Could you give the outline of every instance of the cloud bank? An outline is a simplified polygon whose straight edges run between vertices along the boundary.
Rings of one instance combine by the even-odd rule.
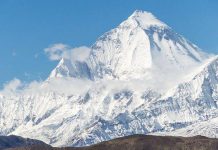
[[[15,78],[10,81],[6,83],[3,85],[3,89],[0,89],[0,96],[3,95],[11,95],[9,96],[20,94],[30,93],[35,94],[40,93],[45,91],[50,92],[72,93],[79,93],[83,91],[83,90],[76,88],[78,87],[74,85],[78,85],[83,88],[81,89],[86,89],[90,86],[90,81],[75,79],[68,78],[62,79],[56,79],[48,81],[32,81],[28,83],[26,83],[16,78]],[[90,53],[90,48],[84,46],[73,48],[68,45],[60,43],[55,44],[49,46],[49,47],[44,49],[44,51],[48,57],[50,61],[58,61],[62,59],[68,59],[72,61],[72,62],[77,61],[86,61]],[[37,58],[39,54],[37,54],[33,57]],[[26,76],[29,74],[25,73],[23,74]],[[68,85],[67,88],[66,87],[65,89],[66,85]]]
[[[51,61],[55,61],[63,59],[68,59],[72,61],[85,61],[88,57],[90,53],[90,48],[89,48],[85,46],[78,47],[74,48],[71,48],[70,46],[60,43],[56,44],[54,44],[50,46],[49,47],[44,49],[45,52]]]

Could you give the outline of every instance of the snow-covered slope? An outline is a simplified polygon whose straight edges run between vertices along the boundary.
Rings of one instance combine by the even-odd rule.
[[[71,60],[62,58],[58,65],[57,66],[51,73],[49,77],[49,79],[54,78],[67,77],[80,78],[84,78],[91,79],[91,76],[90,71],[86,63],[87,62],[74,61],[72,62]]]
[[[198,47],[192,44],[165,24],[154,17],[151,13],[139,11],[135,11],[130,17],[116,28],[104,34],[97,41],[91,48],[90,54],[86,59],[81,61],[77,60],[62,59],[46,81],[39,83],[34,83],[12,91],[4,90],[0,92],[0,133],[5,135],[14,134],[35,139],[39,139],[55,146],[81,146],[93,144],[102,141],[123,136],[135,134],[149,134],[158,132],[169,133],[188,128],[188,126],[205,121],[210,122],[211,119],[218,117],[217,100],[218,102],[218,59],[216,56],[209,58],[210,55],[202,52]],[[210,136],[210,130],[204,134]]]
[[[125,21],[116,28],[108,32],[99,38],[97,42],[93,45],[90,57],[90,67],[95,78],[103,78],[108,77],[121,79],[134,78],[141,78],[143,77],[152,78],[153,74],[160,70],[163,72],[175,71],[187,71],[187,69],[196,65],[203,61],[207,56],[200,51],[196,46],[190,43],[186,40],[180,35],[176,33],[169,27],[165,24],[155,18],[151,13],[136,11]]]
[[[82,65],[74,64],[75,63],[67,65],[61,61],[57,68],[56,67],[50,77],[56,77],[69,76],[78,78],[83,77],[87,77],[92,80],[96,80],[104,78],[109,79],[128,79],[132,78],[142,79],[142,78],[154,80],[154,78],[162,81],[163,77],[159,78],[156,74],[163,73],[169,75],[171,74],[182,75],[186,73],[191,69],[205,60],[208,56],[204,53],[196,46],[192,44],[183,37],[175,32],[169,27],[154,17],[151,13],[140,11],[135,11],[131,16],[117,27],[106,33],[98,39],[96,43],[91,48],[90,55]],[[85,72],[81,71],[85,69]]]
[[[158,135],[168,135],[177,136],[190,137],[198,135],[201,135],[213,138],[218,138],[218,119],[217,117],[212,119],[200,122],[195,123],[185,128],[183,128],[176,130],[172,132],[163,132],[153,133],[151,134]]]

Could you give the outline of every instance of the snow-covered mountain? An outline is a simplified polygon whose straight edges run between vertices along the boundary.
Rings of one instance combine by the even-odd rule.
[[[218,130],[203,122],[215,122],[218,115],[217,103],[218,99],[218,57],[207,54],[203,52],[196,46],[174,31],[164,23],[160,21],[150,13],[141,11],[135,11],[131,16],[117,27],[101,36],[91,48],[88,58],[80,60],[62,59],[50,75],[47,80],[41,83],[32,83],[16,90],[3,90],[0,94],[0,133],[4,135],[13,134],[36,139],[39,139],[55,146],[81,146],[93,144],[102,141],[133,134],[168,134],[183,133],[189,135],[190,127],[195,133],[215,137],[218,135]],[[195,129],[195,124],[200,125],[205,128],[204,132],[199,132]]]
[[[117,27],[106,33],[98,39],[96,43],[92,46],[89,58],[84,62],[74,62],[70,63],[65,61],[61,61],[58,66],[53,72],[50,77],[62,77],[67,76],[80,78],[81,77],[87,77],[92,80],[105,78],[114,79],[144,78],[152,78],[153,74],[157,72],[166,73],[173,70],[174,72],[178,71],[183,72],[190,71],[191,68],[203,62],[208,56],[204,53],[196,46],[192,44],[183,37],[175,32],[165,24],[155,18],[151,13],[140,11],[135,11],[131,16]]]

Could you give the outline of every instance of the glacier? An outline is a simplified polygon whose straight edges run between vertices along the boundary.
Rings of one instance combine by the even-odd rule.
[[[97,40],[90,48],[89,53],[85,59],[71,59],[63,58],[45,81],[22,85],[16,80],[17,89],[5,89],[0,92],[0,134],[5,135],[10,135],[12,134],[30,138],[38,139],[54,146],[84,146],[119,137],[135,134],[180,135],[186,136],[203,135],[210,137],[218,137],[218,129],[217,125],[218,111],[217,107],[218,103],[218,56],[206,53],[179,34],[175,32],[167,25],[148,12],[137,10],[116,28],[111,30],[100,37]]]

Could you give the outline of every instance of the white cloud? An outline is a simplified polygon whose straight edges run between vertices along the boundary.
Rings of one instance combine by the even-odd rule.
[[[24,85],[22,83],[18,78],[17,80],[16,78],[12,80],[5,84],[4,85],[3,90],[1,92],[7,93],[11,93],[15,92]]]
[[[16,78],[14,78],[14,79],[4,84],[3,88],[4,89],[0,90],[0,94],[12,96],[10,95],[17,95],[22,94],[20,95],[31,94],[37,94],[45,92],[54,92],[54,91],[58,93],[80,93],[85,91],[90,87],[91,83],[91,81],[86,80],[69,78],[57,79],[46,81],[40,80],[42,81],[33,81],[29,83],[22,82],[22,81]],[[73,48],[67,45],[59,43],[60,44],[56,44],[52,45],[44,50],[47,55],[48,55],[49,59],[53,61],[55,60],[59,60],[63,58],[66,59],[70,59],[72,62],[77,61],[86,61],[90,53],[90,48],[84,46]],[[24,75],[27,78],[31,77],[29,73],[25,72]],[[40,54],[35,54],[34,56],[36,59],[39,55]],[[77,88],[79,87],[74,85],[80,85],[78,86],[83,88]],[[83,89],[85,90],[80,90]]]
[[[20,80],[16,78],[5,84],[2,90],[0,90],[0,98],[2,94],[3,95],[7,97],[8,96],[13,96],[32,95],[42,95],[42,93],[49,93],[66,94],[70,95],[71,94],[79,94],[86,93],[90,87],[92,83],[91,81],[87,80],[78,79],[70,78],[62,78],[52,79],[48,81],[33,81],[29,83],[25,83],[20,81]],[[79,86],[80,88],[77,87]]]
[[[71,50],[71,57],[73,61],[77,61],[75,60],[80,61],[85,61],[88,57],[90,53],[90,48],[89,48],[85,46],[80,46],[82,47],[75,48]]]
[[[45,52],[48,56],[50,60],[59,60],[63,58],[65,59],[69,59],[73,61],[85,61],[87,57],[88,57],[90,52],[90,48],[89,48],[85,46],[78,47],[74,48],[71,48],[70,46],[60,43],[56,44],[54,44],[49,47],[43,50],[45,51]]]
[[[50,60],[60,60],[60,59],[68,56],[66,53],[70,50],[69,46],[61,43],[56,44],[52,45],[51,46],[45,49],[44,50],[49,57]]]
[[[75,93],[80,93],[78,92],[82,89],[74,88],[74,84],[84,87],[84,89],[86,89],[86,85],[90,82],[84,80],[70,79],[63,79],[48,81],[51,83],[47,84],[46,85],[46,81],[33,81],[29,83],[22,82],[22,81],[16,78],[14,78],[14,79],[4,84],[3,89],[0,90],[0,94],[7,95],[15,95],[20,94],[31,93],[36,94],[37,92],[41,93],[43,91],[57,91],[61,92],[76,91]],[[61,43],[52,45],[44,50],[47,55],[48,55],[49,59],[53,61],[55,60],[59,60],[63,58],[65,59],[69,59],[73,62],[74,61],[85,61],[89,55],[90,51],[90,48],[83,46],[75,48],[71,48],[70,46]],[[24,76],[29,79],[30,75],[31,74],[24,72]],[[71,82],[72,87],[70,89],[67,85],[67,88],[63,88],[70,82]],[[38,58],[39,54],[37,52],[34,56],[34,58]],[[12,54],[15,56],[16,54],[17,53]]]

